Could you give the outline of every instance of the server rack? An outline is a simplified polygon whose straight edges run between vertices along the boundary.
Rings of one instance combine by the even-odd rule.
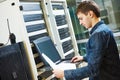
[[[27,34],[30,42],[32,51],[33,51],[34,59],[35,61],[38,74],[39,75],[37,75],[39,80],[42,80],[39,77],[44,76],[45,79],[46,77],[46,80],[50,80],[55,79],[55,80],[57,79],[53,77],[51,72],[42,72],[38,70],[44,67],[44,65],[40,59],[38,54],[33,44],[32,45],[32,41],[40,37],[46,36],[50,36],[52,39],[59,53],[62,58],[73,57],[75,55],[79,55],[78,52],[78,50],[74,34],[71,21],[70,18],[69,12],[68,12],[66,0],[38,0],[34,1],[34,0],[29,1],[25,0],[21,0],[20,2],[21,12],[22,10],[24,20],[26,27]],[[45,74],[46,76],[43,75]]]
[[[23,14],[24,21],[25,23],[28,36],[27,36],[29,39],[31,46],[32,52],[33,50],[34,59],[35,61],[38,74],[38,76],[37,74],[38,80],[41,80],[41,76],[45,76],[43,77],[45,78],[51,75],[53,73],[49,72],[50,73],[46,72],[48,73],[45,72],[41,72],[39,69],[44,67],[44,65],[40,58],[36,49],[35,48],[35,47],[32,42],[36,39],[44,36],[48,36],[47,28],[46,25],[43,13],[41,6],[41,1],[29,1],[31,2],[27,1],[21,1],[20,4],[21,10]],[[45,74],[46,76],[43,75]]]
[[[60,54],[62,58],[66,58],[70,57],[68,58],[75,56],[75,55],[79,55],[78,52],[78,48],[76,42],[75,36],[74,33],[73,28],[70,17],[67,5],[66,0],[45,0],[46,5],[45,5],[47,10],[46,11],[48,12],[44,12],[48,15],[45,18],[49,20],[47,21],[50,26],[48,26],[49,30],[48,30],[52,36],[51,36],[53,40],[56,45],[56,47]]]

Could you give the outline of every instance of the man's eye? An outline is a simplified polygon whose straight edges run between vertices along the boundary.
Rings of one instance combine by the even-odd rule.
[[[79,18],[79,20],[82,20],[82,18]]]

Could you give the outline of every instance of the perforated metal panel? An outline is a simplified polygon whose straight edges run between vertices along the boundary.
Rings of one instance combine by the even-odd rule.
[[[52,37],[56,45],[56,47],[58,50],[61,56],[61,57],[65,58],[66,57],[72,57],[76,55],[78,55],[78,50],[75,37],[73,36],[75,36],[73,31],[73,27],[71,21],[71,20],[67,6],[66,1],[67,0],[46,0],[47,12],[48,10],[47,14],[49,15],[48,19],[50,20],[50,25],[52,26],[49,28],[53,30]]]
[[[26,2],[28,1],[22,2],[21,0],[20,5],[22,9],[21,12],[22,10],[24,20],[26,27],[26,29],[28,33],[29,40],[31,44],[31,47],[33,52],[34,58],[36,65],[36,67],[38,70],[44,66],[44,65],[41,60],[39,55],[38,54],[37,50],[36,49],[32,43],[33,43],[33,39],[34,40],[41,37],[46,36],[48,36],[47,28],[46,25],[43,12],[41,7],[41,3],[40,1],[38,2],[30,1],[32,2]],[[44,74],[46,73],[42,72],[38,71],[38,78],[39,80],[39,76]],[[47,75],[49,76],[52,74]]]

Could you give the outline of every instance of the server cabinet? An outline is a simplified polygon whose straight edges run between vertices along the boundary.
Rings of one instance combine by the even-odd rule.
[[[41,3],[44,1],[42,0],[38,1],[20,1],[20,5],[24,20],[26,27],[26,29],[28,36],[25,37],[28,37],[31,45],[31,48],[33,52],[35,63],[36,63],[37,73],[38,80],[40,80],[44,78],[46,78],[52,75],[52,72],[51,71],[47,71],[43,72],[39,69],[46,67],[42,61],[39,55],[38,54],[38,53],[34,45],[33,46],[33,42],[36,38],[37,39],[41,37],[48,36],[49,34],[47,30],[47,28],[44,16],[42,5],[45,5]]]
[[[78,50],[76,42],[75,37],[73,30],[72,25],[70,18],[70,17],[67,6],[66,0],[59,0],[54,1],[48,0],[38,0],[34,1],[34,0],[29,1],[25,0],[21,0],[20,3],[21,10],[23,14],[24,21],[26,26],[27,35],[29,35],[25,37],[28,37],[30,42],[34,57],[35,63],[36,63],[36,67],[38,72],[38,77],[45,76],[43,77],[47,79],[45,80],[50,80],[55,79],[57,78],[52,77],[52,72],[47,72],[47,71],[43,73],[44,72],[42,72],[38,70],[44,67],[44,65],[40,59],[40,58],[33,44],[32,45],[33,40],[34,40],[40,37],[46,36],[50,36],[54,43],[59,53],[62,58],[73,57],[74,55],[78,55]],[[43,75],[45,74],[46,76]]]
[[[68,58],[68,57],[70,58],[76,55],[80,55],[78,53],[78,48],[77,46],[75,37],[72,24],[71,21],[70,15],[68,9],[67,5],[66,0],[45,0],[46,6],[45,4],[46,10],[46,12],[44,11],[46,13],[46,17],[45,17],[48,21],[46,22],[50,22],[47,24],[49,25],[48,28],[49,28],[48,30],[56,46],[56,47],[60,54],[62,58]]]

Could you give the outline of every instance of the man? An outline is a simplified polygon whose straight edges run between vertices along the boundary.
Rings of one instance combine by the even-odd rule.
[[[119,55],[115,40],[113,36],[113,34],[111,30],[105,25],[103,21],[100,20],[100,10],[98,6],[95,2],[91,1],[84,1],[82,2],[81,2],[77,9],[77,16],[80,22],[80,24],[84,26],[85,28],[90,29],[90,37],[86,45],[86,56],[76,56],[72,58],[71,62],[84,61],[88,62],[88,65],[84,67],[71,70],[65,70],[57,69],[53,70],[53,72],[57,78],[60,78],[65,77],[66,79],[67,80],[80,80],[84,78],[89,77],[89,80],[120,80],[120,62]]]

